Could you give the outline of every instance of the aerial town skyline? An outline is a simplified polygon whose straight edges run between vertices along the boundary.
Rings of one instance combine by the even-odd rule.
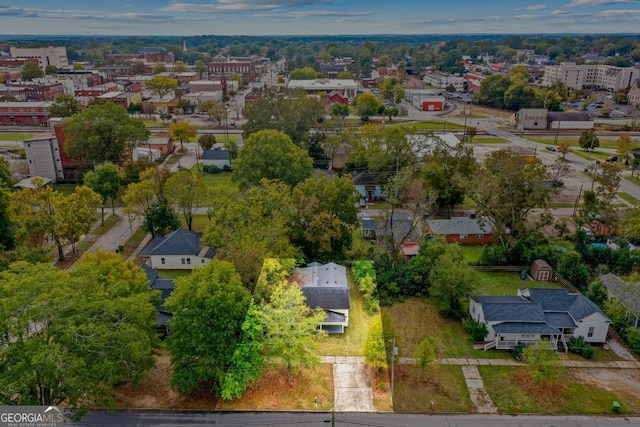
[[[516,3],[504,0],[481,2],[462,0],[452,4],[427,0],[407,0],[393,2],[354,0],[348,1],[317,0],[151,0],[104,2],[91,2],[75,0],[22,0],[13,4],[0,4],[0,34],[69,35],[95,34],[104,35],[186,35],[209,34],[232,35],[301,35],[324,34],[520,34],[576,33],[587,34],[618,33],[637,33],[640,22],[640,2],[636,0],[536,0]]]

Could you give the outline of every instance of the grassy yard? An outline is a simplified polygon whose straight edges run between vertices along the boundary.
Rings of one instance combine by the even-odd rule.
[[[480,258],[483,251],[484,246],[480,245],[461,245],[460,247],[463,253],[464,258],[467,262],[472,264],[478,262]]]
[[[407,128],[415,128],[416,130],[433,131],[450,131],[463,130],[464,126],[456,123],[443,121],[422,121],[418,122],[404,125],[399,125],[400,127]]]
[[[604,160],[613,154],[610,152],[604,152],[596,150],[589,152],[585,151],[581,149],[575,149],[571,152],[578,156],[588,160]]]
[[[404,357],[414,357],[416,347],[426,337],[430,338],[435,344],[438,358],[460,358],[464,357],[479,358],[511,358],[510,354],[505,352],[493,351],[474,350],[468,334],[462,329],[461,322],[445,319],[440,316],[431,301],[427,298],[411,298],[402,302],[396,303],[389,307],[383,307],[382,311],[385,336],[396,336],[396,344],[399,348],[399,356]]]
[[[474,137],[472,143],[475,144],[505,144],[509,143],[509,141],[503,138],[497,137]]]
[[[159,277],[169,279],[173,279],[190,275],[191,271],[192,270],[182,270],[178,269],[174,270],[170,270],[160,269],[161,270],[157,270]]]
[[[366,309],[361,294],[357,288],[350,273],[349,274],[350,297],[351,305],[349,315],[349,325],[346,329],[345,333],[341,335],[330,335],[326,338],[322,340],[319,350],[319,355],[336,355],[359,356],[363,355],[363,348],[370,326],[380,314],[370,315]]]
[[[209,220],[207,215],[194,215],[192,225],[192,231],[197,232],[204,232],[209,224]],[[180,220],[181,224],[181,228],[187,229],[186,222],[183,215],[179,214],[178,216]]]
[[[612,350],[605,350],[599,347],[594,347],[594,353],[591,359],[587,359],[593,362],[600,362],[619,361],[623,360]],[[564,358],[568,360],[583,361],[587,360],[582,356],[574,353],[568,352],[570,353],[562,354],[561,352],[561,358]]]
[[[34,134],[24,133],[0,133],[0,141],[22,141],[26,140],[35,136]]]
[[[143,119],[143,124],[144,122],[145,127],[149,128],[168,127],[168,123],[160,120],[155,120]]]
[[[423,370],[414,365],[397,365],[395,369],[394,408],[395,412],[427,413],[471,412],[473,406],[470,400],[468,390],[460,366],[452,366],[440,365],[430,366]]]
[[[113,215],[105,209],[105,218],[104,223],[97,227],[91,234],[98,235],[103,235],[108,231],[116,224],[117,224],[120,219],[117,215]]]
[[[638,199],[632,196],[627,193],[623,192],[618,192],[617,195],[619,197],[625,201],[633,205],[638,205]]]
[[[525,367],[478,366],[485,386],[493,402],[502,413],[531,413],[554,414],[604,414],[611,413],[611,407],[614,400],[621,403],[620,413],[640,413],[640,400],[624,391],[611,391],[586,382],[579,378],[576,371],[570,369],[566,374],[566,379],[560,384],[540,386],[532,382]]]
[[[124,259],[127,259],[140,244],[144,239],[148,233],[141,227],[124,243],[124,249],[121,253]]]
[[[568,143],[572,147],[579,147],[578,141],[580,137],[574,136],[576,137],[559,137],[557,141],[557,146],[561,143]],[[600,148],[613,149],[617,149],[616,139],[608,139],[600,138]],[[555,137],[550,138],[534,137],[527,137],[529,140],[545,144],[552,145],[556,145]],[[636,147],[640,146],[637,142],[633,142],[633,146]]]
[[[52,184],[53,189],[62,193],[65,195],[68,195],[74,193],[75,189],[79,184],[64,183],[60,184],[56,183],[57,184]]]
[[[286,381],[286,369],[266,367],[257,383],[246,390],[242,398],[229,401],[223,401],[210,395],[205,390],[191,395],[181,394],[171,388],[170,383],[172,372],[169,354],[163,349],[156,359],[157,365],[149,372],[149,376],[136,385],[124,385],[115,387],[114,391],[116,408],[135,408],[171,410],[175,409],[214,410],[316,410],[313,398],[318,397],[318,410],[330,410],[333,406],[333,378],[331,365],[320,365],[312,369],[294,369],[292,383]]]
[[[527,279],[521,281],[519,273],[499,272],[478,272],[479,278],[477,290],[477,295],[503,295],[512,296],[516,295],[519,288],[537,287],[546,288],[557,288],[556,284],[552,282],[546,282],[548,283],[534,281]]]

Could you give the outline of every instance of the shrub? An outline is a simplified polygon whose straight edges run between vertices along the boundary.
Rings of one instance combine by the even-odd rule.
[[[594,351],[593,347],[587,342],[585,341],[584,337],[581,336],[577,337],[573,337],[569,340],[568,344],[568,348],[571,352],[582,356],[586,358],[586,359],[590,359],[593,355]]]
[[[637,329],[631,326],[629,326],[623,330],[623,335],[628,344],[631,349],[637,353],[640,353],[640,330]]]
[[[227,172],[231,171],[231,167],[229,165],[225,164],[224,166],[223,164],[222,171]]]
[[[523,362],[524,362],[523,353],[526,346],[525,344],[520,343],[515,346],[511,351],[512,356],[518,361]]]
[[[465,319],[462,324],[463,328],[470,334],[473,341],[484,341],[486,336],[488,335],[488,331],[486,323],[479,322],[472,319]]]
[[[433,363],[436,359],[436,349],[434,343],[428,338],[424,338],[420,343],[417,348],[415,352],[415,356],[417,359],[417,364],[421,369],[425,369],[427,365]]]
[[[218,166],[214,165],[204,165],[203,168],[203,172],[208,173],[215,174],[221,172],[221,170]]]

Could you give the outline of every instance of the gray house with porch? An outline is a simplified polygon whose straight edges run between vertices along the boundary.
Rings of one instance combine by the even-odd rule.
[[[636,328],[640,328],[640,283],[630,283],[623,280],[619,277],[612,273],[608,273],[600,277],[603,285],[607,290],[609,297],[615,299],[619,304],[623,306],[626,311],[626,317],[629,324]]]

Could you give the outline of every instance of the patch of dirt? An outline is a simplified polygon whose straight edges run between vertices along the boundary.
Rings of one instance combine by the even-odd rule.
[[[541,402],[547,402],[544,406],[556,400],[557,396],[563,396],[566,391],[566,384],[559,381],[536,381],[528,370],[520,369],[515,372],[514,376],[517,383],[528,396],[533,396],[536,401]]]
[[[626,394],[630,396],[640,396],[640,373],[635,369],[620,369],[591,368],[587,369],[574,369],[574,376],[582,382],[596,386],[607,390]]]

